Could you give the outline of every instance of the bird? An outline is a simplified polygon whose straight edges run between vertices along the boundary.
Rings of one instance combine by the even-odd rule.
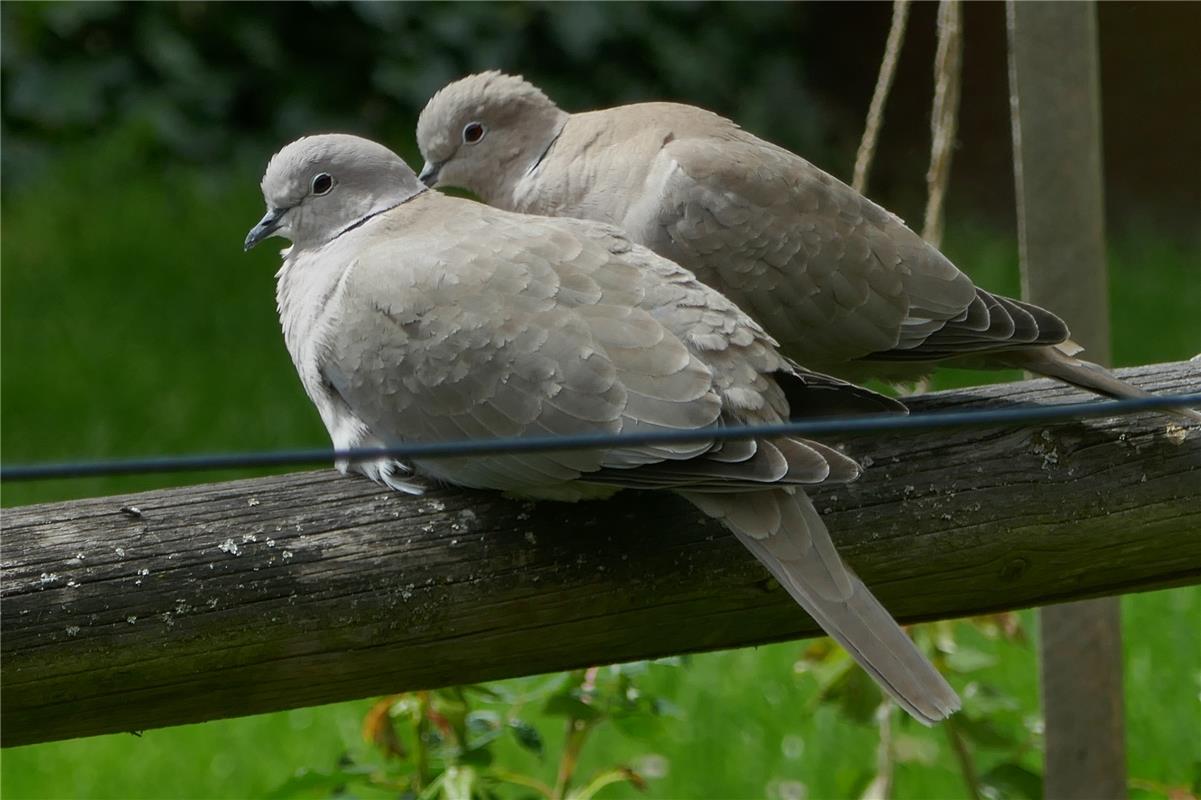
[[[898,401],[804,368],[779,353],[772,339],[737,306],[680,266],[631,241],[619,228],[593,221],[520,215],[427,188],[401,158],[381,144],[347,134],[321,134],[292,141],[269,160],[261,185],[268,211],[245,237],[246,250],[273,235],[290,240],[277,275],[277,303],[286,349],[337,450],[497,437],[635,433],[664,430],[711,431],[837,408],[849,413],[904,412]],[[622,488],[673,491],[728,528],[829,635],[836,639],[901,706],[926,725],[942,720],[961,706],[957,694],[841,558],[804,487],[850,482],[862,472],[858,463],[830,446],[797,437],[785,436],[583,449],[390,462],[386,458],[336,464],[400,491],[419,492],[423,480],[547,500],[603,500]]]
[[[1049,310],[984,290],[897,217],[843,182],[790,151],[759,138],[722,116],[691,105],[653,101],[569,115],[523,77],[491,71],[460,78],[435,93],[419,115],[416,138],[425,163],[419,177],[425,184],[467,189],[492,206],[523,213],[584,218],[617,225],[634,241],[683,266],[736,303],[778,341],[783,353],[809,368],[859,383],[875,377],[898,385],[921,381],[943,362],[970,368],[1021,368],[1113,398],[1148,397],[1101,366],[1075,357],[1083,349],[1071,339],[1066,323]],[[1181,410],[1184,417],[1201,420],[1196,412]]]

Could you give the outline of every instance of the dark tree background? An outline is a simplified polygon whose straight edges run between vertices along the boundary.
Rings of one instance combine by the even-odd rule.
[[[2,8],[3,162],[5,189],[35,178],[59,150],[121,129],[134,137],[149,167],[183,160],[202,163],[244,159],[259,165],[267,154],[300,133],[334,129],[353,131],[386,141],[411,159],[414,118],[432,91],[464,73],[491,68],[524,73],[570,110],[651,99],[675,99],[708,107],[846,177],[876,74],[891,11],[889,3],[207,3],[94,3],[5,3]],[[1135,220],[1185,232],[1195,229],[1201,206],[1201,3],[1107,3],[1099,4],[1108,198],[1113,226]],[[951,198],[953,214],[971,211],[1012,226],[1012,191],[1003,3],[965,5],[965,65],[960,143]],[[915,3],[885,126],[871,193],[910,218],[919,214],[927,149],[935,3]]]

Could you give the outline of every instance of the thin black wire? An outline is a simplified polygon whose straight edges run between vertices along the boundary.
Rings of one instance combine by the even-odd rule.
[[[264,452],[190,455],[0,466],[0,481],[23,481],[152,473],[308,465],[343,459],[353,461],[388,458],[412,460],[600,448],[609,448],[781,436],[786,435],[811,436],[857,433],[888,433],[918,430],[1023,424],[1131,414],[1151,410],[1201,406],[1201,393],[1122,400],[997,409],[918,413],[913,415],[879,414],[746,426],[623,434],[603,433],[546,437],[523,437],[455,441],[382,448],[363,448],[347,450],[311,449]]]

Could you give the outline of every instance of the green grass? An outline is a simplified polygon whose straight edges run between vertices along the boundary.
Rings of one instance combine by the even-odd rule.
[[[1,430],[5,462],[325,445],[325,433],[301,390],[284,349],[274,311],[273,274],[278,261],[270,245],[243,255],[241,238],[261,213],[256,171],[147,173],[138,160],[136,141],[111,140],[83,157],[65,161],[51,179],[3,201]],[[804,642],[694,656],[683,669],[651,669],[643,687],[672,699],[682,712],[649,741],[602,728],[586,752],[584,770],[652,754],[662,757],[667,774],[651,784],[651,796],[785,797],[802,785],[810,798],[850,797],[860,792],[875,746],[875,729],[847,722],[830,706],[807,712],[815,691],[813,679],[794,670]],[[261,796],[300,768],[332,768],[342,753],[365,754],[358,731],[366,700],[243,719],[5,750],[1,788],[4,798],[229,798]],[[1187,785],[1199,754],[1196,733],[1201,727],[1201,590],[1190,588],[1124,598],[1129,763],[1131,776],[1170,785]],[[1186,358],[1201,348],[1199,253],[1145,234],[1117,239],[1111,255],[1115,360],[1119,365]],[[1000,292],[1017,293],[1015,244],[984,229],[954,229],[946,248],[981,284]],[[904,724],[903,731],[931,744],[933,761],[902,764],[894,795],[912,798],[964,796],[943,732]],[[970,676],[1017,698],[1022,716],[1037,715],[1037,672],[1032,647],[981,640],[971,645],[998,658],[995,664]],[[95,495],[223,477],[210,474],[4,485],[3,505]],[[553,765],[513,747],[500,751],[513,768],[552,777]],[[981,381],[981,373],[940,375],[938,386]],[[535,721],[553,749],[560,721]],[[632,790],[615,786],[604,797],[633,796]]]
[[[240,238],[262,214],[262,201],[253,178],[238,182],[198,171],[152,177],[140,171],[134,150],[122,140],[107,142],[92,161],[70,160],[52,178],[16,198],[5,197],[3,255],[3,416],[1,424],[5,460],[15,461],[327,445],[328,438],[302,390],[285,350],[274,309],[274,273],[279,261],[270,244],[243,255]],[[4,486],[4,503],[9,505],[211,479],[193,475]]]

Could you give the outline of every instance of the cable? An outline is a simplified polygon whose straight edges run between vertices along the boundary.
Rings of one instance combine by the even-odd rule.
[[[595,433],[569,436],[500,438],[487,440],[466,440],[340,451],[320,449],[156,457],[0,466],[0,481],[24,481],[137,474],[304,465],[326,463],[342,459],[357,461],[384,458],[412,460],[631,446],[783,436],[788,435],[813,436],[855,433],[879,433],[1047,422],[1106,416],[1119,416],[1150,410],[1201,406],[1201,393],[1123,400],[969,411],[929,412],[909,415],[881,414],[747,426],[624,434]]]

